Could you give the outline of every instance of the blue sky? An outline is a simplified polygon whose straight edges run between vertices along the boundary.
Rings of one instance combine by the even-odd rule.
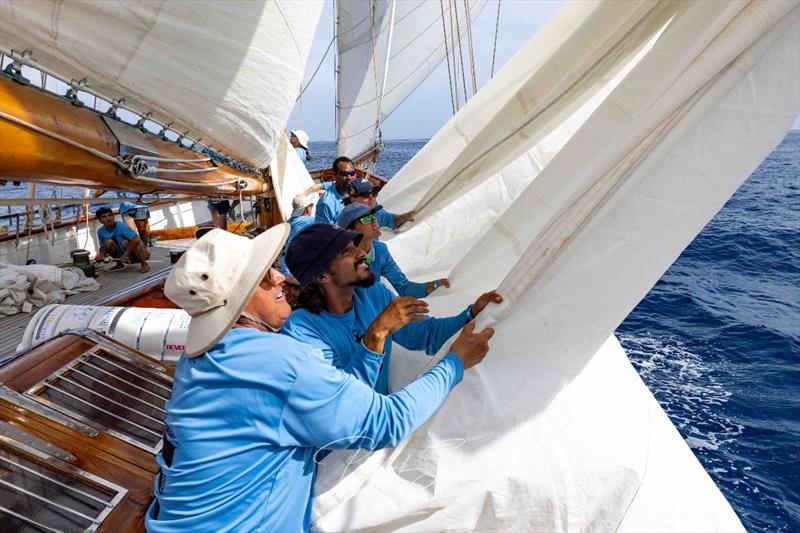
[[[428,139],[452,116],[446,65],[443,63],[384,123],[382,129],[384,139]],[[563,0],[501,0],[501,7],[495,72],[563,5]],[[333,52],[332,48],[302,99],[295,107],[289,121],[289,128],[303,128],[314,141],[335,140],[334,114],[334,102],[335,84],[333,73]],[[497,0],[490,0],[473,26],[477,74],[479,86],[489,78],[497,5]],[[333,34],[333,23],[332,2],[326,2],[310,54],[306,70],[306,81],[320,62]],[[800,129],[800,117],[792,128]]]

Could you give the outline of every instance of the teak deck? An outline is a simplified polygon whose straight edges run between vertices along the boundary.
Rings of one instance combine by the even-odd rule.
[[[111,305],[131,295],[161,283],[168,274],[171,266],[169,255],[169,249],[176,246],[181,247],[188,247],[194,240],[187,240],[179,242],[163,242],[151,249],[150,272],[141,275],[138,270],[138,265],[134,264],[121,271],[113,272],[99,272],[97,279],[101,286],[100,290],[93,292],[86,292],[68,296],[64,304],[79,305]],[[20,313],[0,318],[0,366],[7,359],[15,353],[17,346],[22,339],[26,326],[35,313],[35,309],[33,313]]]

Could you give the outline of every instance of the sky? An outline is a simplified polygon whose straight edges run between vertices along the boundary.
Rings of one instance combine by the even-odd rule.
[[[384,140],[399,139],[429,139],[452,115],[446,63],[442,62],[433,74],[383,123],[382,130]],[[324,141],[335,140],[334,109],[335,82],[333,72],[333,46],[317,73],[290,116],[289,127],[293,129],[304,129],[310,136],[312,141]],[[495,72],[537,32],[563,4],[563,0],[501,0],[500,15]],[[498,0],[488,0],[487,4],[473,25],[474,44],[477,74],[479,86],[489,79],[491,64]],[[324,6],[307,64],[304,86],[321,61],[333,35],[333,1],[327,1]],[[800,129],[800,117],[795,122],[792,129]]]

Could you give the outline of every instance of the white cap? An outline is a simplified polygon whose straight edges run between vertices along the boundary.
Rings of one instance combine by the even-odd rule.
[[[309,151],[308,144],[310,140],[308,135],[305,131],[301,130],[290,130],[290,134],[296,136],[299,142],[300,146]]]
[[[283,247],[291,227],[284,223],[271,228],[252,240],[220,229],[215,229],[196,241],[182,256],[172,269],[166,281],[164,291],[166,296],[183,309],[192,317],[185,350],[187,355],[191,357],[200,355],[216,344],[231,328],[242,312]]]
[[[302,194],[298,194],[293,198],[292,203],[293,211],[291,217],[301,216],[307,206],[315,204],[317,195],[312,193],[308,195]]]

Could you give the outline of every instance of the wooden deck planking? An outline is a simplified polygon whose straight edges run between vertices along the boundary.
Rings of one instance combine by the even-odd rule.
[[[186,242],[163,242],[151,249],[150,272],[143,274],[139,273],[139,264],[130,265],[124,270],[113,272],[98,271],[97,281],[101,284],[100,290],[93,292],[85,292],[67,296],[64,304],[77,305],[108,305],[120,298],[121,294],[139,287],[143,288],[161,281],[168,275],[171,265],[169,257],[169,248],[189,246],[193,240],[186,240]],[[16,352],[16,348],[22,339],[26,326],[38,309],[30,313],[20,313],[0,318],[0,364],[11,355]]]

